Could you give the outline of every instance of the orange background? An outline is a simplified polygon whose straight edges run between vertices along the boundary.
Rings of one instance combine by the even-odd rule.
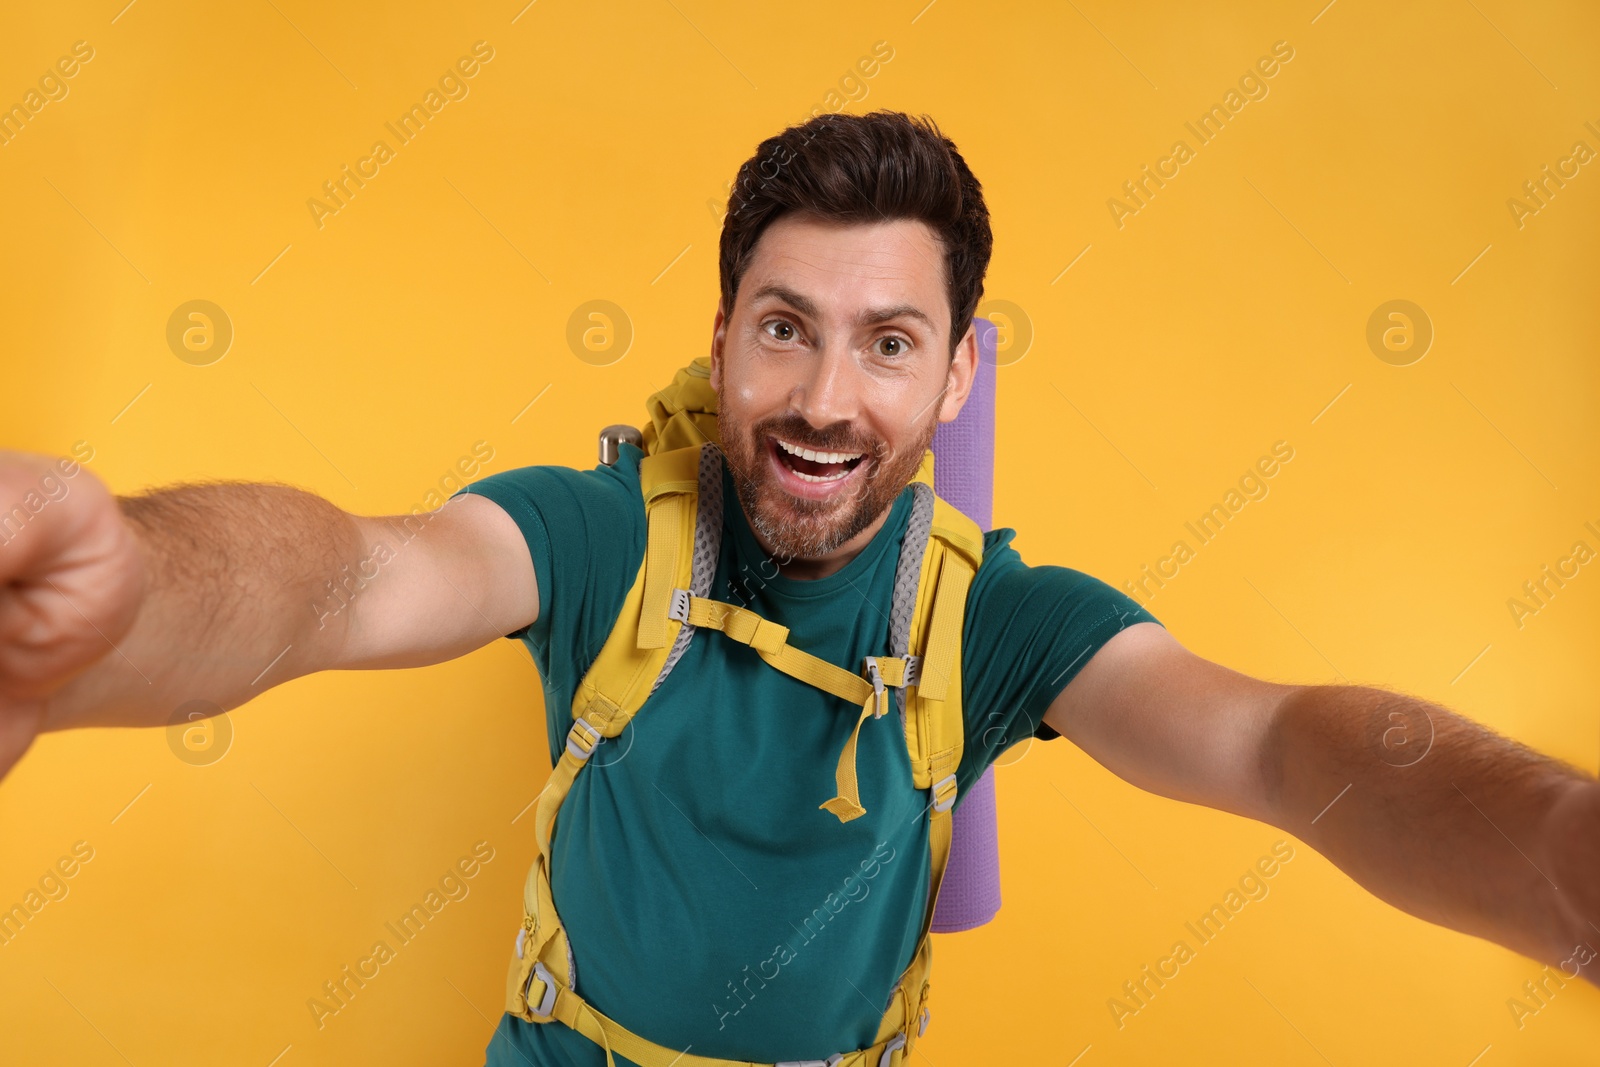
[[[1591,563],[1519,627],[1506,603],[1600,524],[1595,301],[1600,175],[1589,161],[1533,215],[1507,204],[1581,142],[1600,151],[1600,13],[1581,3],[1163,5],[836,4],[766,11],[728,3],[332,5],[283,0],[227,6],[112,0],[20,8],[0,38],[0,104],[20,102],[79,40],[94,51],[0,150],[8,252],[0,266],[0,445],[47,453],[92,447],[90,470],[120,493],[183,479],[284,480],[367,514],[409,511],[483,441],[494,451],[479,474],[535,463],[592,465],[598,427],[641,418],[643,397],[706,347],[717,296],[718,211],[735,170],[761,139],[819,109],[889,107],[934,116],[984,182],[997,239],[986,295],[1020,308],[1033,342],[1001,366],[995,515],[1029,562],[1072,565],[1120,586],[1154,563],[1280,439],[1295,455],[1149,605],[1198,654],[1263,678],[1388,685],[1431,698],[1592,772],[1600,755],[1600,577]],[[0,908],[21,900],[77,841],[94,851],[0,955],[6,1063],[479,1063],[496,1019],[532,836],[522,812],[547,774],[539,681],[521,645],[506,641],[444,666],[302,678],[231,713],[227,755],[203,767],[180,761],[162,729],[48,735],[0,787]],[[938,939],[933,1021],[917,1062],[1469,1064],[1575,1063],[1600,1040],[1600,991],[1572,982],[1519,1027],[1507,1005],[1540,965],[1381,904],[1304,845],[1228,927],[1119,1030],[1106,1005],[1284,835],[1267,826],[1138,792],[1059,741],[1015,753],[999,774],[1005,907],[991,926]],[[320,1031],[305,1004],[480,841],[494,850],[469,887]],[[480,40],[494,57],[320,227],[307,205]],[[579,358],[566,339],[573,310],[593,299],[618,304],[633,335],[629,350]],[[1294,54],[1204,146],[1186,129],[1281,40]],[[174,354],[168,318],[191,299],[220,306],[234,330],[228,351]],[[1369,349],[1368,318],[1397,298],[1419,306],[1435,333],[1427,353]],[[1195,154],[1119,228],[1108,202],[1183,138]],[[850,74],[881,40],[894,54],[868,77]]]

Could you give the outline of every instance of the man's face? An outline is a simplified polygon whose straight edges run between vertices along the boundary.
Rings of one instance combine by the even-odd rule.
[[[828,574],[866,545],[885,519],[889,506],[914,476],[938,424],[955,419],[970,389],[976,364],[976,342],[970,327],[951,358],[948,346],[950,318],[941,241],[924,222],[907,220],[868,224],[838,224],[791,212],[764,230],[739,287],[731,316],[720,305],[714,323],[711,384],[719,392],[718,433],[745,512],[761,543],[778,561],[817,560]]]

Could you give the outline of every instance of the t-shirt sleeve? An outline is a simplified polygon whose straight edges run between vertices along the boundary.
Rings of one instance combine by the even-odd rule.
[[[505,636],[525,641],[543,680],[547,702],[555,694],[569,694],[608,636],[645,555],[646,525],[637,467],[642,453],[626,442],[616,465],[584,470],[552,465],[523,467],[487,476],[459,490],[492,499],[514,519],[526,541],[536,574],[540,607],[536,623]],[[552,757],[563,747],[568,715],[546,714]]]
[[[965,745],[957,785],[962,793],[1009,747],[1029,737],[1048,740],[1061,736],[1042,720],[1052,701],[1111,637],[1132,624],[1159,621],[1131,597],[1095,577],[1071,568],[1051,565],[1027,566],[1010,543],[1016,531],[1006,528],[985,533],[985,555],[969,592],[963,629],[962,664]]]

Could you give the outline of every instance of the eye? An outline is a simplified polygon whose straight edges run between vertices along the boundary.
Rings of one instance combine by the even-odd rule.
[[[797,339],[798,332],[792,323],[781,319],[774,319],[763,325],[763,329],[768,331],[777,340],[786,342]],[[787,331],[787,335],[772,334],[773,328]]]
[[[910,342],[903,338],[895,335],[886,335],[874,343],[884,347],[878,348],[879,354],[888,357],[898,357],[903,356],[910,346]]]

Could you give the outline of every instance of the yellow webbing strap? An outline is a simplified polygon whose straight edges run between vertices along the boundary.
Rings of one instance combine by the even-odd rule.
[[[566,750],[560,753],[534,805],[533,824],[538,851],[525,883],[521,952],[510,961],[505,1011],[529,1019],[523,995],[538,952],[551,953],[549,967],[563,981],[569,981],[566,964],[567,941],[548,886],[552,837],[558,813],[578,773],[602,739],[619,736],[647,698],[680,624],[666,621],[665,607],[661,612],[663,635],[657,648],[639,648],[633,621],[642,619],[646,588],[658,573],[669,598],[672,588],[691,583],[692,556],[699,447],[650,454],[640,461],[640,482],[648,517],[651,542],[619,614],[618,621],[574,692]],[[659,534],[679,547],[665,556],[651,553]],[[671,560],[670,570],[652,570],[664,557]],[[657,512],[666,514],[673,524],[656,519]]]
[[[922,673],[918,686],[919,694],[927,700],[944,701],[948,695],[956,654],[960,646],[965,600],[974,573],[968,562],[957,553],[946,550],[942,558]]]
[[[896,1031],[907,1033],[908,1049],[921,1026],[931,990],[932,942],[930,931],[951,851],[956,772],[964,747],[960,653],[961,628],[966,597],[982,555],[983,535],[974,522],[937,497],[933,530],[919,585],[909,646],[924,653],[918,680],[907,692],[906,734],[916,786],[931,789],[929,834],[930,887],[915,954],[896,987],[895,1006],[884,1017],[877,1036],[881,1039]]]
[[[870,693],[864,702],[859,716],[839,757],[835,774],[837,794],[818,806],[833,814],[842,822],[848,822],[866,813],[866,809],[860,803],[856,766],[856,754],[857,742],[861,726],[876,709],[878,702],[877,693]]]
[[[658,500],[649,510],[644,599],[638,627],[637,647],[643,649],[663,648],[667,643],[668,611],[680,553],[679,534],[687,501],[680,493]]]
[[[789,630],[745,608],[720,601],[690,596],[687,617],[689,625],[719,630],[730,639],[751,646],[770,666],[862,708],[841,753],[835,771],[837,794],[818,806],[845,823],[867,813],[860,801],[856,762],[857,743],[861,726],[869,716],[879,717],[888,709],[882,688],[853,673],[787,644]],[[908,671],[906,659],[898,657],[873,657],[884,686],[904,686]]]
[[[852,704],[861,705],[874,691],[870,683],[860,676],[787,644],[788,629],[742,607],[715,600],[690,596],[688,620],[692,626],[721,630],[730,640],[749,645],[769,664],[801,681],[826,691]]]
[[[614,1064],[613,1053],[622,1055],[643,1067],[773,1067],[769,1061],[731,1060],[692,1054],[692,1048],[677,1050],[663,1046],[635,1034],[599,1011],[570,989],[558,982],[550,1017],[583,1034],[606,1050],[608,1064]],[[877,1067],[893,1039],[891,1035],[866,1049],[843,1053],[835,1063],[839,1067]],[[529,999],[537,1003],[546,993],[541,978],[535,977],[530,984]],[[898,1047],[885,1062],[895,1065],[903,1063],[906,1052]]]

